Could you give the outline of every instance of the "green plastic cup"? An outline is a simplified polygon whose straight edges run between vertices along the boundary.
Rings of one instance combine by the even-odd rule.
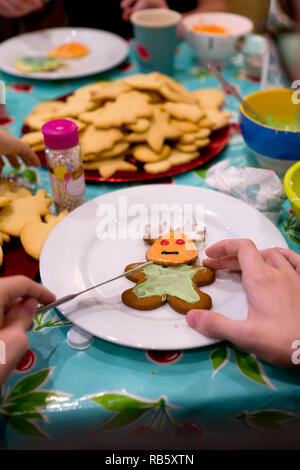
[[[182,16],[176,11],[165,9],[146,9],[135,12],[130,19],[134,26],[135,45],[135,49],[138,61],[142,72],[146,73],[156,71],[169,75],[173,75],[174,69],[175,50],[177,43],[177,28]]]

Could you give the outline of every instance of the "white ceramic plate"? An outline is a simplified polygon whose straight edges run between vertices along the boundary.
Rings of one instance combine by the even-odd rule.
[[[52,28],[35,32],[23,34],[12,38],[2,43],[0,47],[0,69],[6,72],[17,76],[41,79],[63,79],[81,77],[105,71],[114,67],[123,61],[127,57],[129,50],[127,42],[120,37],[112,33],[100,30],[85,28]],[[41,56],[46,55],[49,51],[62,44],[71,41],[80,42],[89,48],[90,52],[87,56],[78,59],[64,60],[66,66],[53,71],[26,74],[20,71],[15,68],[14,64],[17,59],[23,56]]]
[[[153,204],[204,204],[207,230],[206,246],[225,238],[251,238],[260,249],[275,246],[287,248],[287,244],[278,229],[263,215],[248,205],[238,200],[215,191],[195,187],[176,185],[147,185],[112,192],[91,200],[75,210],[60,222],[47,239],[41,255],[40,268],[42,282],[59,297],[79,291],[121,274],[129,263],[145,261],[145,255],[148,247],[143,240],[123,240],[99,239],[96,234],[98,224],[100,220],[99,208],[105,208],[104,204],[112,204],[116,211],[116,222],[120,224],[119,209],[120,196],[127,197],[127,207],[137,203],[143,204],[148,208]],[[125,306],[121,300],[121,293],[135,284],[123,277],[59,307],[60,311],[76,325],[96,336],[111,342],[132,347],[163,350],[185,349],[205,346],[216,341],[198,334],[188,326],[184,316],[174,311],[168,304],[151,311],[138,311]],[[245,319],[247,315],[247,300],[243,291],[239,273],[218,273],[215,283],[201,289],[212,296],[214,310],[233,319]],[[131,224],[132,218],[126,217],[127,222]]]

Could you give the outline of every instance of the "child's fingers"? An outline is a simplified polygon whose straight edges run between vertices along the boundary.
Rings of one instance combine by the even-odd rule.
[[[219,270],[226,269],[232,271],[240,271],[240,267],[238,259],[235,257],[227,257],[223,258],[210,258],[204,259],[202,263],[206,267],[208,267],[215,270]]]
[[[125,21],[129,21],[131,13],[131,9],[130,8],[126,8],[126,10],[125,8],[122,14],[122,19]]]
[[[229,240],[224,240],[217,243],[206,249],[206,253],[209,258],[217,258],[236,257],[239,263],[240,269],[247,274],[253,274],[259,272],[262,268],[264,264],[263,259],[255,245],[251,240],[245,239],[227,239]]]
[[[40,162],[37,156],[30,146],[15,137],[11,135],[6,131],[0,130],[0,154],[9,155],[19,155],[22,159],[26,165],[40,166]]]
[[[270,265],[276,268],[286,272],[292,272],[294,271],[293,267],[283,255],[278,251],[274,249],[267,249],[260,252],[265,262]]]
[[[24,276],[15,276],[11,277],[8,277],[1,279],[0,288],[0,317],[2,312],[2,318],[0,318],[0,328],[3,323],[3,312],[8,304],[10,304],[17,298],[24,297],[36,299],[39,302],[46,305],[54,301],[56,297],[49,290],[37,283]]]
[[[23,142],[19,141],[20,145],[19,149],[17,153],[22,159],[26,165],[31,166],[41,166],[40,161],[38,157],[35,152],[31,149],[31,147]]]
[[[3,168],[5,164],[5,163],[2,158],[1,156],[0,158],[0,173],[1,173]]]
[[[28,340],[27,335],[23,328],[17,328],[13,326],[0,330],[0,340],[4,342],[6,346],[6,364],[0,366],[0,386],[1,388],[8,379],[10,375],[15,369],[18,363],[21,359],[26,351],[28,347]]]
[[[9,0],[9,4],[8,6],[6,1],[6,3],[8,10],[12,16],[16,17],[20,17],[25,15],[31,12],[42,7],[43,5],[41,1],[39,0],[27,0],[26,2],[19,0]]]
[[[120,5],[123,9],[127,8],[131,6],[135,3],[136,3],[136,0],[122,0]]]
[[[20,163],[16,155],[5,155],[11,165],[15,168],[16,168],[20,167]]]
[[[208,337],[218,339],[227,340],[240,346],[247,348],[250,328],[249,321],[238,321],[229,319],[222,315],[208,310],[192,310],[187,313],[186,319],[189,325],[200,333]]]
[[[38,303],[35,299],[29,298],[31,299],[26,299],[19,302],[13,305],[6,313],[4,323],[4,327],[9,326],[20,326],[25,331],[29,331],[32,327],[33,322],[33,318],[37,308]]]
[[[276,248],[277,251],[281,253],[280,254],[286,258],[286,259],[290,264],[296,271],[299,275],[300,273],[300,255],[295,252],[292,250],[285,249],[281,248]]]

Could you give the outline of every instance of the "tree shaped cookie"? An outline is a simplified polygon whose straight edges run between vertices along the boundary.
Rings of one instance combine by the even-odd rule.
[[[165,140],[170,139],[176,139],[182,136],[182,131],[181,131],[170,123],[169,115],[165,112],[158,108],[154,108],[153,117],[150,127],[148,131],[143,133],[132,133],[127,136],[127,141],[135,143],[142,142],[147,142],[154,152],[160,153],[163,147]]]
[[[22,228],[29,222],[37,222],[41,221],[41,216],[44,216],[50,213],[48,208],[51,204],[52,200],[46,197],[46,191],[42,189],[38,190],[34,197],[30,192],[23,188],[12,192],[9,191],[3,195],[12,199],[10,204],[0,209],[0,231],[13,236],[20,236]]]
[[[80,114],[80,119],[86,122],[94,123],[96,128],[109,129],[114,127],[119,128],[125,124],[132,124],[137,122],[138,118],[150,118],[153,112],[151,107],[148,102],[150,98],[146,95],[135,91],[130,91],[119,96],[116,101],[106,103],[105,107],[101,107],[94,111]]]
[[[149,310],[157,308],[167,302],[175,310],[180,313],[185,314],[191,309],[210,309],[212,305],[211,297],[198,289],[199,287],[211,284],[215,279],[215,274],[213,270],[193,264],[198,256],[198,251],[193,241],[181,232],[175,231],[171,231],[154,242],[154,243],[148,250],[146,255],[147,261],[153,261],[153,264],[145,267],[129,275],[128,279],[136,283],[136,286],[123,292],[122,296],[122,300],[125,305],[140,310]],[[125,268],[125,272],[137,267],[142,263],[134,263],[129,265]]]

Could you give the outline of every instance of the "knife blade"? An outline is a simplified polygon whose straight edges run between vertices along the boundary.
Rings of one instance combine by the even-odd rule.
[[[131,274],[140,269],[142,269],[147,266],[153,264],[153,262],[149,261],[133,269],[123,273],[120,275],[100,283],[94,286],[88,288],[82,291],[78,292],[74,294],[67,295],[47,305],[38,308],[36,312],[36,314],[40,313],[46,310],[54,308],[62,304],[72,300],[81,295],[96,288],[104,285],[128,275]]]

